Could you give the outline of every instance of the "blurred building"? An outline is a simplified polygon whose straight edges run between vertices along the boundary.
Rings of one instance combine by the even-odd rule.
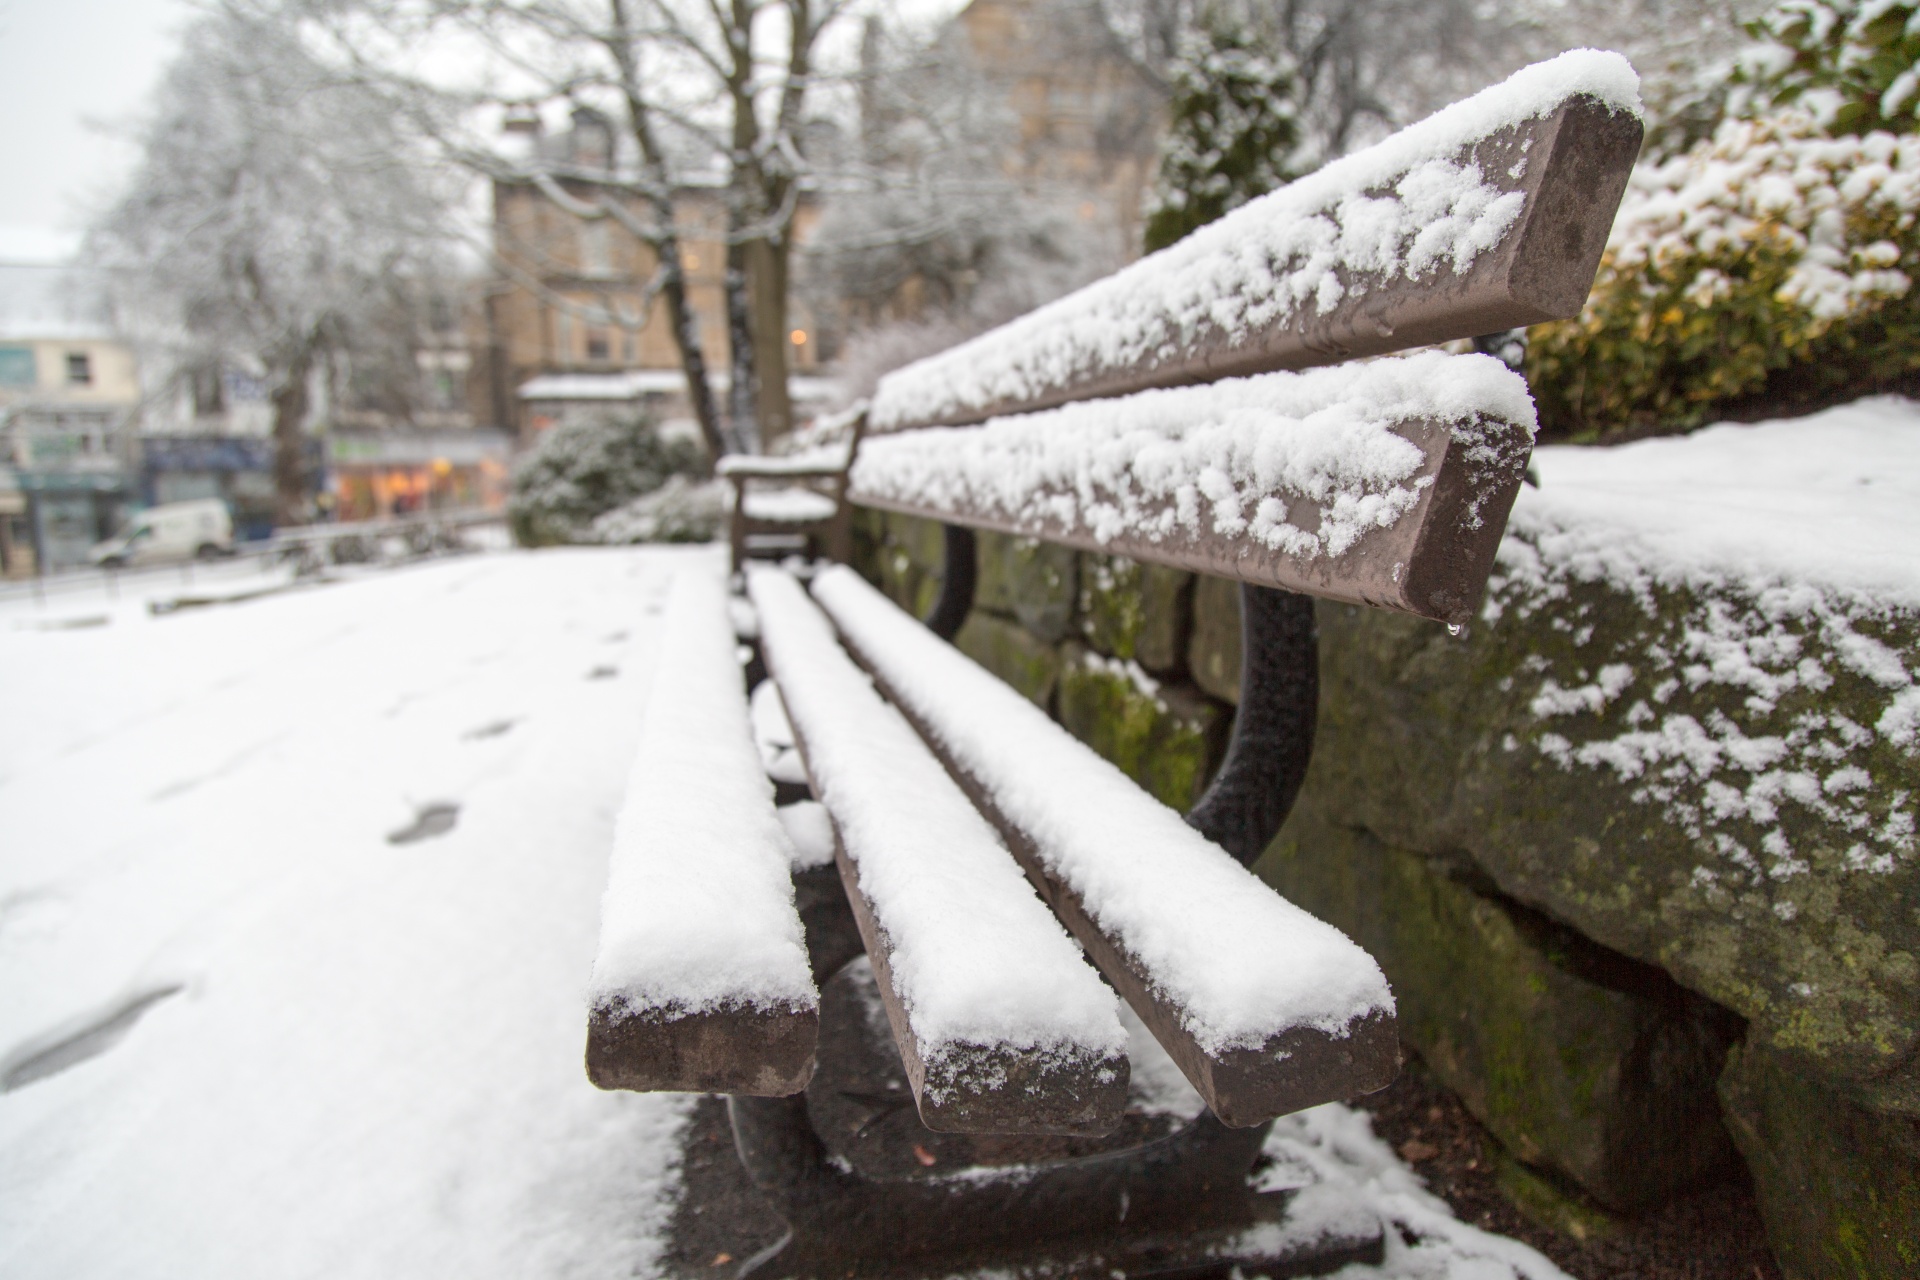
[[[85,564],[91,545],[115,531],[129,498],[141,395],[133,351],[116,336],[101,277],[81,267],[0,264],[0,572],[13,577]]]
[[[334,516],[342,520],[377,518],[429,510],[504,507],[514,414],[497,410],[488,319],[492,285],[483,278],[445,280],[421,289],[406,342],[394,345],[393,362],[383,369],[337,371],[328,395],[327,459]]]
[[[665,429],[686,429],[692,416],[665,302],[652,291],[658,260],[653,248],[614,218],[579,218],[530,181],[496,181],[493,190],[494,247],[502,267],[486,310],[494,380],[492,410],[496,421],[513,426],[522,441],[570,418],[609,413],[648,413]],[[724,396],[730,359],[723,287],[726,213],[718,176],[695,174],[676,192],[675,207],[688,293],[715,396]],[[563,176],[554,179],[568,198],[583,204],[597,204],[611,189],[590,177],[597,172],[623,173],[627,162],[609,122],[585,109],[576,111],[567,129],[549,136],[531,113],[508,118],[507,129],[515,144]],[[811,314],[802,299],[789,301],[789,392],[804,417],[807,396],[820,396],[818,344]],[[654,213],[638,195],[622,189],[614,197],[636,225],[651,225]],[[795,218],[795,240],[803,241],[818,212],[811,194],[802,192]]]
[[[306,465],[316,517],[369,520],[421,510],[504,505],[510,437],[492,417],[488,381],[484,282],[468,279],[421,283],[408,315],[396,317],[390,331],[322,362],[311,375],[307,429],[312,433]],[[142,438],[139,497],[146,504],[216,497],[227,503],[241,537],[263,537],[272,531],[276,506],[272,404],[265,383],[248,371],[212,364],[180,373],[169,386],[153,394]]]
[[[1029,190],[1070,195],[1078,218],[1119,263],[1139,257],[1144,205],[1157,171],[1159,142],[1165,130],[1166,93],[1125,53],[1094,0],[973,0],[953,20],[934,46],[940,55],[968,59],[979,76],[1003,96],[1017,122],[1017,144],[1002,158],[1005,171]]]

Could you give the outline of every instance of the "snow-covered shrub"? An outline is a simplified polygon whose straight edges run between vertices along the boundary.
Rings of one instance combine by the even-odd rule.
[[[1578,318],[1534,328],[1527,367],[1547,433],[1582,438],[1690,429],[1718,414],[1807,410],[1876,390],[1907,390],[1920,383],[1920,302],[1908,273],[1920,244],[1920,0],[1789,0],[1747,28],[1756,41],[1652,133],[1648,155],[1633,176],[1587,305]]]
[[[1242,32],[1228,27],[1209,27],[1189,35],[1173,65],[1169,131],[1162,146],[1158,175],[1144,233],[1144,247],[1149,252],[1162,248],[1252,199],[1285,184],[1292,177],[1287,164],[1301,137],[1295,101],[1296,77],[1290,60],[1261,52]]]
[[[1697,426],[1726,402],[1767,392],[1813,403],[1884,384],[1920,369],[1920,303],[1907,270],[1920,254],[1920,138],[1882,132],[1830,137],[1809,109],[1789,106],[1755,120],[1725,120],[1712,138],[1670,161],[1636,169],[1588,303],[1578,318],[1533,329],[1527,370],[1548,431],[1589,436]]]
[[[1800,105],[1813,112],[1828,133],[1861,134],[1878,130],[1905,134],[1920,127],[1920,3],[1873,0],[1837,4],[1822,0],[1790,0],[1747,28],[1761,42],[1741,55],[1729,79],[1731,114],[1752,116],[1777,107]]]
[[[730,487],[722,480],[697,481],[676,473],[659,488],[599,516],[591,523],[589,540],[609,544],[627,544],[649,542],[705,542],[717,537],[725,520]]]
[[[516,464],[512,479],[507,516],[517,542],[527,546],[598,540],[591,529],[596,518],[660,489],[674,476],[702,476],[708,469],[699,445],[685,439],[662,439],[645,419],[608,417],[561,424],[544,433]]]

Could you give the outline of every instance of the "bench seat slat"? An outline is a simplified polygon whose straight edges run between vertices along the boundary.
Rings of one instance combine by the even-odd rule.
[[[592,978],[587,1073],[600,1088],[790,1095],[804,1088],[812,1072],[818,1032],[818,1003],[791,881],[793,849],[773,805],[773,789],[754,745],[724,586],[717,573],[690,570],[677,576],[666,612],[663,643],[642,737],[617,827]]]
[[[1463,623],[1476,609],[1532,448],[1534,409],[1523,379],[1490,357],[1427,352],[1300,374],[1273,373],[1206,386],[1147,391],[1118,400],[1086,402],[966,428],[937,428],[868,438],[850,476],[857,504],[1019,534],[1244,581]]]
[[[1051,905],[1225,1124],[1244,1127],[1305,1107],[1385,1087],[1398,1067],[1392,994],[1372,957],[1338,931],[1287,902],[1015,692],[910,618],[848,568],[834,567],[816,575],[813,590],[854,654],[932,746],[981,811],[994,821]]]
[[[1033,890],[996,835],[897,711],[887,706],[836,641],[831,627],[791,575],[755,567],[747,580],[760,619],[763,654],[784,701],[811,779],[837,830],[836,857],[924,1123],[937,1131],[1001,1133],[1105,1133],[1119,1123],[1130,1077],[1116,999]]]
[[[1620,55],[1584,50],[1526,68],[1509,79],[1233,212],[1162,251],[1002,327],[888,375],[877,388],[870,420],[874,432],[970,423],[1073,401],[1279,369],[1301,368],[1484,334],[1577,314],[1585,299],[1642,137],[1637,75]]]

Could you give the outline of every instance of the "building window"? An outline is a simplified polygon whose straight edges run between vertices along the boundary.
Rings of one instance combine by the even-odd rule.
[[[23,346],[0,346],[0,386],[30,388],[37,382],[35,355],[32,348]]]
[[[586,331],[586,349],[587,359],[591,362],[605,362],[610,359],[611,351],[609,336],[605,329],[591,328]]]
[[[90,355],[85,352],[69,352],[66,357],[67,380],[70,385],[83,386],[92,384]]]

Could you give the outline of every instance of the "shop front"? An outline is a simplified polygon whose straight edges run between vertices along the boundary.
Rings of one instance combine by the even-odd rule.
[[[474,509],[499,510],[505,506],[508,473],[509,439],[504,432],[476,429],[438,431],[334,431],[327,439],[335,517],[341,520],[375,519],[431,511]]]

